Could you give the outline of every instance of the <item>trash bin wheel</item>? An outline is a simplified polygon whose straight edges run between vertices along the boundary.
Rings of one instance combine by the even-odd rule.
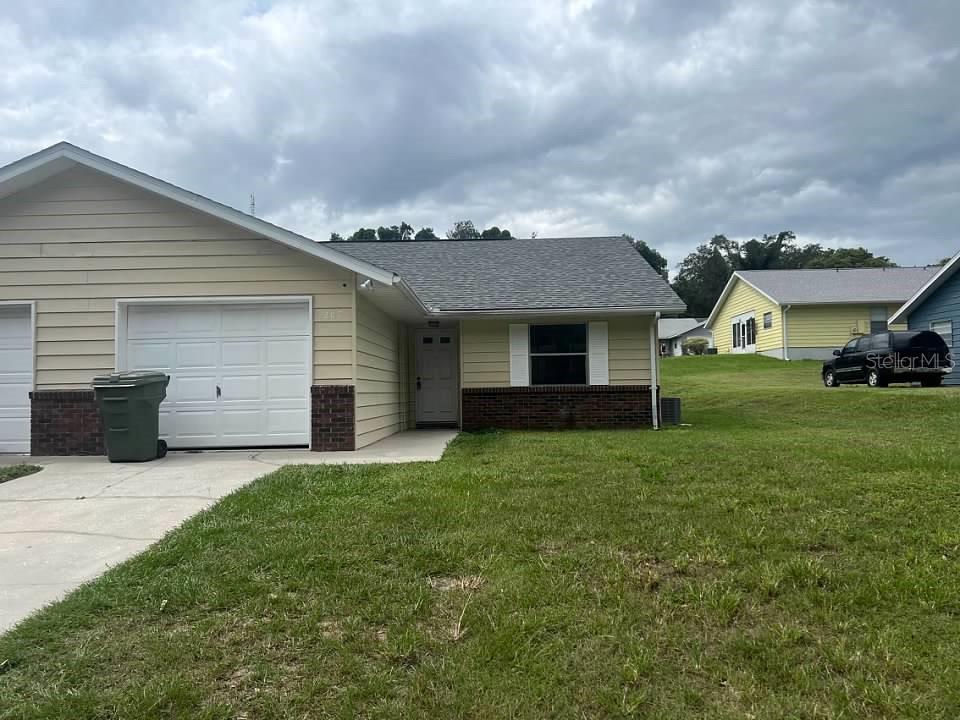
[[[167,453],[167,444],[165,440],[159,439],[157,442],[157,458],[163,458]]]

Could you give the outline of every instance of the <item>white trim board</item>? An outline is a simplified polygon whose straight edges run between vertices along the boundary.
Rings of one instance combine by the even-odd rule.
[[[771,296],[742,276],[739,271],[735,271],[727,282],[722,292],[710,314],[704,324],[707,329],[713,329],[713,325],[720,310],[732,289],[733,285],[736,280],[740,280],[769,300],[779,307],[782,303]]]
[[[75,165],[80,165],[191,208],[274,241],[388,285],[402,283],[399,275],[330,248],[327,243],[319,243],[288,230],[136,170],[66,142],[61,142],[0,168],[0,199],[43,181]]]

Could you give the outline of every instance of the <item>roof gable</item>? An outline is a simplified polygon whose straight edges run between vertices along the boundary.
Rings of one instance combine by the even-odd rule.
[[[685,310],[684,304],[669,285],[643,258],[628,240],[622,237],[592,237],[483,240],[452,240],[342,243],[341,251],[391,270],[406,278],[432,312],[440,314],[583,312],[595,311],[656,312],[679,313]]]
[[[951,278],[960,268],[960,252],[958,252],[934,275],[925,283],[898,309],[890,319],[890,323],[904,322],[909,314],[920,306]]]
[[[4,198],[48,179],[73,167],[80,166],[88,168],[147,191],[294,249],[364,275],[385,284],[396,284],[402,282],[398,276],[373,264],[339,252],[325,243],[319,243],[263,220],[90,152],[66,142],[62,142],[0,168],[0,198]]]

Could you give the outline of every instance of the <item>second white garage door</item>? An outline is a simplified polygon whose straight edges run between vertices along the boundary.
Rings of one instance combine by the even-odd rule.
[[[30,453],[30,407],[29,394],[32,388],[33,354],[31,319],[31,310],[29,306],[16,306],[0,305],[0,453]]]
[[[263,303],[257,304],[189,305],[131,305],[127,311],[126,367],[130,370],[161,370],[172,376],[165,401],[161,406],[160,433],[171,448],[263,447],[309,444],[309,396],[312,342],[308,304],[304,303]]]

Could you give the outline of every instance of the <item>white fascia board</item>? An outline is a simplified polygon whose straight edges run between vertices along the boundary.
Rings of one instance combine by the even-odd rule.
[[[778,306],[782,303],[743,277],[739,271],[735,271],[731,276],[724,288],[718,300],[704,324],[707,329],[713,329],[713,324],[720,309],[723,305],[737,280],[741,281]]]
[[[434,317],[466,318],[477,317],[511,317],[515,318],[565,315],[572,316],[648,315],[663,311],[664,307],[655,307],[645,306],[641,307],[619,306],[620,307],[594,308],[562,307],[550,308],[519,308],[484,310],[433,310],[430,314]],[[683,312],[675,306],[669,306],[665,312]]]
[[[958,252],[926,283],[893,314],[887,321],[891,324],[905,321],[908,314],[935,291],[960,268],[960,252]]]
[[[90,152],[66,142],[62,142],[0,169],[0,197],[11,187],[16,192],[39,182],[64,169],[63,160],[71,161],[214,217],[222,221],[349,270],[359,273],[385,284],[393,284],[400,278],[397,274],[327,247],[325,243],[320,243],[240,211]],[[44,175],[43,166],[48,166],[55,171]],[[35,177],[26,182],[30,173],[35,173]]]

